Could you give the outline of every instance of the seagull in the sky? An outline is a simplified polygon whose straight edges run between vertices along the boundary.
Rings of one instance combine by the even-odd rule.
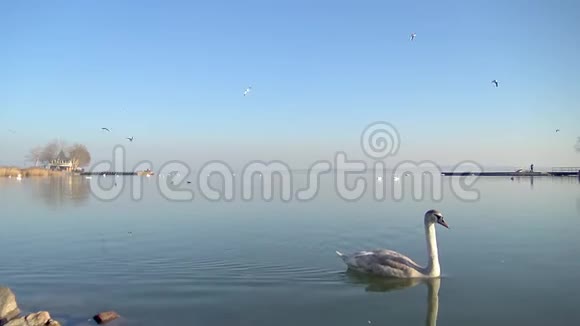
[[[498,81],[494,79],[494,80],[491,81],[491,83],[492,83],[496,86],[494,87],[498,87],[499,82]]]
[[[416,33],[412,33],[410,36],[410,40],[413,41],[416,36]]]
[[[104,128],[101,128],[101,130],[105,131],[110,132],[110,129],[106,128],[102,127]]]
[[[126,139],[130,141],[131,143],[133,141],[134,137],[127,137]]]
[[[560,129],[556,129],[556,133],[560,131]]]
[[[247,95],[251,92],[252,88],[250,85],[244,92],[243,95],[245,96]]]
[[[14,130],[10,129],[8,129],[8,132],[15,134],[16,132]]]

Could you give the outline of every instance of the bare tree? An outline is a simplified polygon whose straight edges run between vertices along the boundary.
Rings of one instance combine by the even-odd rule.
[[[53,140],[43,147],[42,150],[41,154],[38,159],[42,162],[49,162],[55,159],[57,156],[61,148],[60,143],[58,140]]]
[[[43,151],[43,147],[39,146],[36,147],[30,150],[29,154],[26,157],[27,161],[34,162],[35,166],[38,166],[38,163],[41,162],[41,158]]]
[[[90,154],[85,145],[79,144],[75,144],[68,148],[68,156],[72,163],[73,170],[79,167],[83,167],[87,166],[90,162],[91,158]]]
[[[38,163],[48,163],[56,159],[60,151],[64,149],[66,143],[62,141],[56,139],[49,142],[43,146],[38,146],[30,150],[29,154],[25,157],[30,161],[35,162],[35,165],[38,165]]]

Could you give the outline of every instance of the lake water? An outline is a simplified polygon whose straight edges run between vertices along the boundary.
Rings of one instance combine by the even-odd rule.
[[[115,310],[125,318],[115,324],[137,325],[370,325],[424,325],[428,323],[446,325],[578,325],[580,321],[580,183],[578,178],[480,178],[473,187],[481,193],[478,201],[467,202],[451,193],[450,178],[444,178],[442,201],[412,199],[376,201],[370,195],[356,201],[343,201],[334,191],[333,177],[322,177],[318,198],[305,202],[294,200],[211,202],[198,195],[190,202],[169,201],[159,194],[155,178],[143,178],[143,197],[140,201],[132,200],[127,184],[137,177],[121,177],[126,187],[120,197],[111,201],[101,201],[93,195],[85,178],[0,179],[0,284],[11,287],[17,295],[21,308],[26,311],[47,310],[67,325],[89,325],[88,319],[99,311]],[[362,249],[385,248],[398,250],[422,264],[427,260],[422,215],[432,207],[443,212],[451,229],[438,228],[437,232],[443,276],[440,281],[413,284],[366,278],[348,273],[335,251],[349,252]]]

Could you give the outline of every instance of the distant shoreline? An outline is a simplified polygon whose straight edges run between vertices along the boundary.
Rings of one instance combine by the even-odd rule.
[[[0,177],[11,177],[16,178],[20,175],[22,177],[40,177],[57,176],[61,176],[67,174],[67,172],[50,170],[45,168],[35,167],[21,168],[13,166],[0,166]]]
[[[72,172],[68,171],[62,171],[52,170],[44,168],[38,167],[32,167],[22,168],[14,166],[0,166],[0,177],[14,178],[23,177],[41,177],[60,176],[73,175],[80,176],[103,175],[124,175],[147,176],[155,175],[152,171],[148,170],[129,172],[114,172],[108,171],[96,172],[76,171]]]

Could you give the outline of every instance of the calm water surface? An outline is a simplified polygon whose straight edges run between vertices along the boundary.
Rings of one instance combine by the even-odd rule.
[[[125,317],[116,324],[137,325],[369,325],[423,325],[427,323],[443,325],[578,325],[580,321],[580,184],[577,178],[523,178],[512,181],[508,178],[481,178],[474,187],[481,192],[477,202],[463,202],[449,191],[449,179],[445,179],[442,202],[415,201],[409,195],[402,201],[373,201],[371,194],[355,202],[342,201],[333,191],[332,177],[323,177],[319,197],[309,202],[255,201],[210,202],[197,196],[192,202],[170,202],[158,193],[154,178],[144,180],[144,195],[141,201],[131,200],[129,187],[117,200],[106,202],[94,197],[89,190],[88,180],[78,178],[0,179],[0,283],[14,288],[23,311],[48,310],[67,325],[89,325],[87,319],[99,311],[114,309]],[[422,220],[424,212],[435,207],[445,214],[451,229],[437,228],[443,276],[440,282],[414,283],[388,282],[350,274],[334,252],[378,248],[396,249],[421,263],[426,263],[426,248]]]

